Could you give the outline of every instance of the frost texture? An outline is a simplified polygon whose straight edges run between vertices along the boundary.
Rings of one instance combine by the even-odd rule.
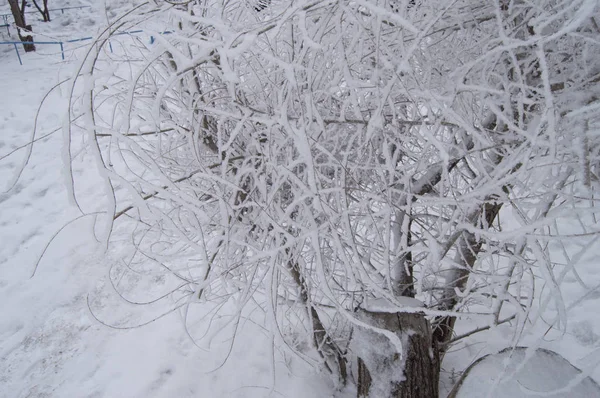
[[[443,347],[452,342],[456,317],[466,313],[489,329],[514,320],[515,336],[523,336],[526,328],[550,314],[550,327],[565,331],[569,314],[561,290],[567,276],[576,275],[577,260],[591,247],[598,232],[597,192],[600,160],[597,105],[599,94],[597,4],[588,0],[485,1],[461,0],[450,3],[423,0],[416,6],[385,1],[274,1],[259,12],[242,0],[145,4],[114,22],[122,29],[169,24],[170,35],[159,35],[155,45],[128,49],[136,62],[125,62],[102,51],[101,45],[82,62],[84,74],[73,81],[84,93],[71,101],[71,120],[83,116],[86,124],[70,123],[67,143],[84,141],[95,156],[109,197],[108,217],[131,232],[132,248],[125,261],[133,274],[162,274],[166,281],[162,297],[172,298],[176,308],[234,306],[240,325],[244,308],[253,307],[262,315],[265,329],[286,348],[296,349],[289,336],[303,334],[316,350],[302,357],[325,368],[341,383],[347,382],[346,348],[353,329],[361,325],[354,312],[372,300],[384,300],[386,308],[415,308],[413,297],[426,305],[417,309],[432,319],[434,338]],[[573,238],[581,247],[568,245]]]

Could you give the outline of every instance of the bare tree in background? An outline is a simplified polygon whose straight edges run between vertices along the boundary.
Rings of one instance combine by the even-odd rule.
[[[42,15],[44,23],[45,22],[49,22],[50,20],[50,16],[48,8],[48,0],[43,0],[42,7],[38,6],[37,0],[33,0],[33,2],[36,8],[40,13]]]
[[[97,51],[84,61],[77,76],[86,76],[82,95],[71,100],[68,144],[80,133],[99,166],[108,199],[102,239],[107,245],[115,227],[131,227],[133,247],[122,273],[164,272],[164,295],[189,308],[234,306],[237,320],[251,306],[282,349],[289,349],[330,373],[339,386],[355,382],[359,397],[437,397],[441,363],[449,346],[462,338],[509,322],[517,339],[544,313],[551,317],[550,328],[564,329],[568,315],[560,295],[565,275],[577,275],[574,260],[597,239],[600,156],[598,7],[595,0],[410,1],[317,1],[271,2],[259,12],[246,1],[199,0],[173,6],[170,2],[142,6],[116,21],[112,29],[128,29],[153,16],[176,21],[172,35],[160,36],[144,62],[124,62],[117,71],[117,62]],[[453,330],[462,317],[481,325],[460,337]],[[577,239],[582,250],[574,255],[567,239]],[[565,232],[571,223],[578,233]]]
[[[26,52],[30,52],[35,51],[35,45],[31,42],[33,42],[33,35],[23,35],[23,32],[31,32],[31,25],[26,25],[25,14],[25,6],[26,2],[23,0],[21,6],[19,6],[18,0],[8,0],[15,23],[17,27],[18,33],[20,40],[24,42],[23,45]]]

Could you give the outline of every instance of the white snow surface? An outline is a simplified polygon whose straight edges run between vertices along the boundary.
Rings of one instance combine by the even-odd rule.
[[[518,348],[514,350],[509,349],[497,354],[491,354],[475,364],[469,371],[456,394],[456,398],[483,397],[506,398],[513,398],[533,396],[553,397],[555,398],[596,397],[600,396],[600,387],[591,379],[583,374],[562,357],[552,352],[544,350],[528,350],[524,348]]]
[[[99,251],[92,229],[92,217],[76,219],[80,213],[68,202],[63,176],[61,126],[65,112],[66,87],[59,87],[49,95],[37,121],[37,138],[49,135],[36,142],[30,161],[16,185],[8,190],[26,155],[26,145],[30,140],[38,104],[52,87],[69,77],[85,42],[66,45],[66,61],[62,62],[58,45],[39,46],[35,54],[25,54],[19,48],[24,65],[20,66],[13,46],[0,45],[0,304],[0,397],[299,397],[330,397],[334,390],[325,372],[318,373],[303,362],[272,349],[272,338],[252,322],[246,322],[231,346],[230,333],[224,333],[198,347],[187,334],[179,311],[161,317],[168,305],[129,305],[112,291],[107,278],[109,272],[120,264],[118,248],[107,255]],[[562,287],[566,305],[577,303],[571,310],[566,334],[551,332],[543,319],[536,332],[522,337],[522,344],[538,345],[556,351],[594,378],[600,381],[600,316],[600,268],[597,264],[600,244],[596,244],[579,262],[579,278],[585,282],[587,292],[582,298],[580,282],[575,276],[567,278]],[[134,2],[110,3],[105,13],[106,2],[56,0],[51,2],[51,8],[91,5],[91,9],[59,11],[51,14],[53,21],[47,24],[40,23],[36,14],[28,14],[29,21],[34,27],[36,40],[64,40],[94,35],[104,24]],[[442,395],[450,389],[458,374],[477,358],[510,345],[515,336],[511,327],[506,324],[463,340],[446,355],[442,370]],[[102,191],[91,157],[77,153],[78,159],[74,172],[79,177],[76,188],[87,212],[102,209]],[[468,332],[479,325],[463,320],[457,324],[457,334]],[[38,258],[59,229],[60,233],[50,244],[32,277]],[[9,12],[7,0],[0,0],[0,14]],[[14,40],[4,29],[0,29],[0,40]],[[409,307],[421,307],[417,301],[403,304]],[[148,297],[152,297],[152,283],[148,283]],[[335,396],[352,396],[347,391]]]

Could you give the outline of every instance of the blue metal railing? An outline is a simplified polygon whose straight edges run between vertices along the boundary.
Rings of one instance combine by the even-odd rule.
[[[60,8],[50,9],[47,11],[59,11],[59,9],[63,15],[66,9],[67,10],[72,9],[76,9],[91,8],[91,6],[74,6],[72,7],[64,7]],[[12,13],[7,13],[5,14],[0,14],[0,16],[4,19],[4,23],[8,25],[8,17],[12,17]],[[29,11],[25,11],[25,13],[38,13],[40,12],[36,10],[33,10]]]
[[[85,41],[94,39],[91,36],[87,37],[62,41],[1,41],[0,45],[5,44],[14,46],[20,65],[23,65],[21,56],[18,50],[18,45],[22,44],[45,45],[60,45],[61,56],[62,60],[65,60],[64,47],[64,43],[72,43]],[[131,35],[145,32],[142,30],[134,30],[132,31],[127,31],[115,33],[111,36]],[[174,32],[172,31],[163,31],[158,34],[164,35],[169,34]],[[150,44],[153,44],[155,41],[154,36],[150,36]],[[111,53],[113,50],[110,41],[108,42]]]
[[[4,42],[0,42],[0,44],[12,44],[14,47],[18,57],[20,65],[23,65],[22,60],[20,54],[18,50],[18,45],[22,44],[45,45],[50,45],[48,44],[56,45],[60,45],[62,60],[66,59],[65,58],[64,55],[64,51],[63,42],[57,42],[25,41],[2,41]]]

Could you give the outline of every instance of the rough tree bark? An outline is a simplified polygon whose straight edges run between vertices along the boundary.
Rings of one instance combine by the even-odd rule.
[[[360,338],[360,344],[369,344],[368,353],[358,359],[358,371],[357,394],[358,398],[373,397],[406,398],[431,398],[438,397],[438,389],[440,369],[438,351],[434,348],[430,323],[422,313],[394,313],[359,310],[361,319],[370,325],[393,332],[402,341],[402,349],[401,353],[393,346],[389,339],[378,332],[361,328],[356,332]],[[403,374],[393,374],[397,372]]]
[[[35,51],[35,45],[31,42],[33,42],[33,35],[22,36],[22,29],[27,31],[31,31],[31,25],[26,25],[24,11],[20,7],[17,0],[8,0],[15,22],[18,28],[18,34],[20,39],[23,43],[24,49],[26,52],[30,52]]]

